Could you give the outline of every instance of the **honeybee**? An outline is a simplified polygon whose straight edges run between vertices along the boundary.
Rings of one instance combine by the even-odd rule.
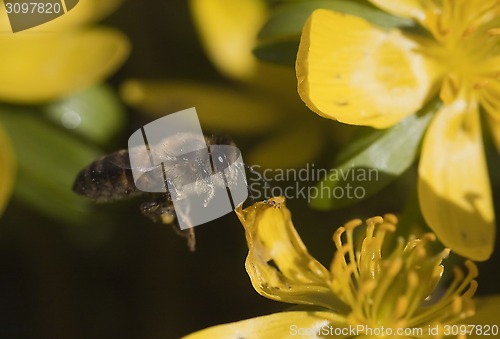
[[[74,192],[98,202],[108,202],[136,197],[147,198],[139,207],[142,213],[155,222],[161,222],[165,224],[172,224],[175,231],[187,239],[188,247],[193,252],[195,248],[195,237],[194,228],[180,229],[176,221],[177,217],[172,199],[180,199],[187,195],[195,195],[202,198],[207,203],[214,197],[214,193],[217,188],[226,187],[228,181],[236,180],[239,169],[226,172],[225,176],[212,176],[214,167],[210,145],[224,145],[235,146],[233,142],[229,137],[220,135],[202,136],[190,133],[181,133],[164,139],[157,145],[146,152],[138,149],[124,149],[101,157],[82,170],[76,177],[73,187]],[[232,152],[217,153],[217,158],[220,163],[226,164],[225,168],[236,161],[240,154],[236,147],[231,147]],[[199,150],[180,155],[175,155],[187,147]],[[134,175],[133,170],[143,173],[138,180],[134,181]],[[161,159],[161,164],[153,166],[151,158]],[[179,184],[191,184],[188,189],[182,189]],[[134,159],[131,166],[131,152]],[[219,164],[218,170],[222,169]]]

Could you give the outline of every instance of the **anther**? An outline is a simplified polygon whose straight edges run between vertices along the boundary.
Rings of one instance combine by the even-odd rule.
[[[472,279],[477,277],[479,273],[477,267],[472,261],[468,260],[465,263],[465,265],[467,268],[469,272],[468,273],[468,277],[472,278]]]
[[[344,225],[344,229],[347,231],[349,231],[361,225],[362,223],[363,222],[359,219],[355,219],[348,222]]]

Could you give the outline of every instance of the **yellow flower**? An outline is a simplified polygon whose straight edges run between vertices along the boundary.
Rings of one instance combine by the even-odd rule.
[[[218,69],[227,76],[239,79],[248,79],[254,77],[257,69],[263,65],[253,56],[252,51],[257,41],[257,33],[264,23],[267,15],[266,3],[262,0],[189,0],[191,11],[207,54]]]
[[[38,104],[57,99],[100,82],[117,69],[129,54],[129,44],[127,38],[121,33],[113,29],[89,25],[103,17],[116,8],[123,0],[86,0],[80,2],[69,12],[51,21],[24,31],[13,33],[9,24],[5,6],[0,5],[0,101],[4,102],[26,104]],[[12,193],[16,171],[16,163],[13,150],[7,134],[0,121],[0,216],[3,212]],[[9,107],[5,107],[6,116],[11,113]]]
[[[42,25],[20,32],[12,33],[4,6],[0,6],[0,92],[0,101],[23,103],[35,103],[48,101],[68,94],[84,88],[101,81],[117,69],[125,59],[129,51],[129,42],[123,34],[113,29],[100,27],[89,27],[87,24],[102,17],[121,3],[121,0],[102,1],[98,0],[81,1],[70,11],[58,18]]]
[[[290,212],[286,207],[283,198],[275,198],[268,201],[257,203],[245,209],[237,208],[237,214],[245,229],[249,252],[246,262],[246,269],[257,292],[266,297],[277,301],[310,306],[306,309],[279,313],[210,328],[193,334],[186,338],[278,338],[301,337],[313,338],[330,336],[339,338],[357,336],[380,337],[391,334],[397,337],[426,337],[430,327],[442,334],[452,325],[474,315],[475,309],[472,297],[477,287],[475,279],[478,273],[476,267],[471,261],[467,261],[468,274],[464,275],[457,266],[454,270],[454,280],[440,296],[431,294],[436,291],[445,268],[441,262],[451,253],[447,248],[436,254],[432,253],[429,244],[436,239],[433,233],[424,234],[421,238],[411,237],[407,242],[400,238],[390,251],[388,239],[396,229],[397,220],[394,215],[369,218],[363,227],[361,220],[353,220],[338,229],[333,236],[333,241],[337,249],[329,270],[310,255],[293,226]],[[364,229],[365,236],[359,246],[354,244],[360,228]],[[488,303],[490,310],[496,305]],[[433,303],[427,302],[430,295]],[[403,331],[414,331],[411,335]]]
[[[500,20],[500,3],[495,0],[445,0],[439,1],[397,0],[371,0],[374,4],[393,14],[413,19],[429,32],[429,36],[409,34],[396,29],[386,31],[374,26],[362,18],[321,9],[314,12],[305,24],[298,53],[296,69],[299,94],[308,107],[320,115],[345,123],[383,128],[389,127],[423,107],[426,101],[438,92],[444,104],[436,114],[424,138],[419,168],[419,198],[422,211],[427,222],[443,243],[457,253],[475,260],[487,260],[492,253],[495,236],[495,220],[483,146],[479,112],[484,109],[497,147],[500,152],[500,60],[498,39]]]

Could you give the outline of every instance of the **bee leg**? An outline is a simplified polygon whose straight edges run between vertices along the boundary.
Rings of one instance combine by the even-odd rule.
[[[179,225],[177,221],[174,227],[175,231],[180,235],[186,238],[187,240],[188,246],[191,252],[195,251],[196,240],[195,235],[194,226],[181,230]],[[191,224],[188,216],[183,216],[182,219],[183,220],[188,222],[188,224]],[[177,219],[178,221],[178,216]]]
[[[190,251],[194,252],[196,248],[196,240],[195,235],[194,228],[190,228],[183,230],[180,229],[178,225],[172,225],[176,233],[183,237],[187,239],[187,245]]]
[[[187,243],[188,247],[191,252],[195,251],[196,240],[195,237],[194,228],[189,228],[182,231],[176,221],[176,215],[173,206],[155,201],[142,203],[140,207],[142,213],[153,221],[156,222],[160,222],[164,224],[170,224],[176,233],[181,236],[187,239]]]
[[[159,203],[155,201],[150,201],[152,202],[145,202],[140,205],[140,209],[143,214],[154,222],[160,222],[161,220],[161,216],[160,209],[161,211],[160,205]]]

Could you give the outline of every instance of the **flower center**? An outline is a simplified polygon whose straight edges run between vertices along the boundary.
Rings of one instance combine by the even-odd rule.
[[[431,300],[431,294],[440,280],[444,270],[441,263],[451,252],[447,248],[437,254],[432,254],[427,245],[436,239],[434,233],[427,233],[419,239],[411,238],[406,243],[402,238],[398,239],[397,245],[388,256],[383,256],[382,249],[386,235],[395,231],[397,219],[393,214],[382,217],[374,217],[366,221],[366,235],[359,250],[354,247],[354,229],[362,224],[361,220],[353,220],[337,230],[333,237],[337,251],[331,266],[332,278],[331,289],[345,303],[350,306],[351,311],[346,320],[353,326],[363,325],[372,328],[392,328],[396,334],[397,329],[414,328],[422,328],[425,332],[429,324],[438,325],[454,323],[474,314],[474,306],[471,299],[478,285],[474,279],[478,273],[476,266],[470,261],[465,262],[469,273],[465,276],[457,266],[454,271],[454,279],[439,300],[427,306],[423,306],[424,302]],[[341,240],[345,234],[345,241]]]
[[[491,80],[498,81],[498,74],[494,74],[495,70],[491,62],[487,61],[498,53],[498,32],[500,5],[497,0],[443,0],[440,6],[431,1],[425,2],[426,16],[424,23],[439,44],[440,51],[433,51],[441,64],[446,65],[444,72],[446,76],[445,83],[448,94],[444,99],[454,100],[456,96],[449,92],[456,94],[464,87],[468,90],[479,90],[487,86]]]

